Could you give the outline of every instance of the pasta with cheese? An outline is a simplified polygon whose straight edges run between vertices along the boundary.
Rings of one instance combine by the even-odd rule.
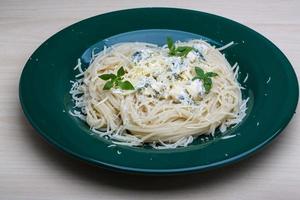
[[[81,67],[80,59],[75,69],[80,71],[76,81],[72,82],[71,94],[75,103],[75,110],[70,111],[71,114],[84,120],[90,127],[93,132],[103,137],[110,138],[114,143],[131,146],[140,146],[144,144],[149,144],[156,148],[174,148],[188,145],[198,136],[204,134],[214,134],[218,127],[222,133],[229,127],[242,121],[246,114],[247,99],[242,100],[241,87],[237,80],[238,70],[238,65],[231,66],[219,49],[202,40],[192,40],[185,42],[174,42],[174,48],[167,45],[159,46],[154,44],[134,42],[117,44],[105,48],[99,53],[94,55],[88,68],[84,71]],[[104,89],[106,83],[110,80],[104,80],[98,77],[104,74],[110,74],[112,80],[116,81],[115,77],[121,67],[124,72],[119,84],[111,85],[109,89]],[[122,82],[127,81],[134,87],[130,90],[122,88]],[[196,74],[200,67],[202,73]],[[174,50],[175,54],[171,56],[171,50]]]

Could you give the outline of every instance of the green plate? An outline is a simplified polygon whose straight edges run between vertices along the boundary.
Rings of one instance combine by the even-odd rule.
[[[263,36],[247,27],[231,20],[221,17],[201,12],[189,10],[168,8],[140,8],[113,12],[93,17],[82,21],[68,27],[54,35],[42,44],[31,56],[24,67],[20,81],[19,90],[20,101],[24,112],[29,121],[39,134],[56,147],[78,158],[106,168],[128,172],[158,174],[168,174],[201,171],[218,167],[237,161],[253,153],[264,146],[277,136],[289,122],[294,113],[298,100],[298,83],[294,70],[286,57],[276,46]],[[232,136],[224,137],[219,134],[215,137],[200,138],[188,147],[169,150],[157,150],[148,148],[128,147],[121,146],[109,147],[111,141],[93,136],[85,123],[71,116],[68,112],[73,106],[69,92],[71,86],[70,81],[74,79],[74,73],[73,68],[80,57],[87,63],[90,58],[90,52],[92,48],[97,47],[101,50],[104,44],[111,44],[122,41],[144,41],[162,44],[167,34],[177,39],[202,38],[216,46],[235,41],[236,45],[225,51],[226,57],[231,63],[238,62],[240,66],[239,80],[246,89],[243,92],[244,97],[249,97],[247,116],[240,125],[230,129],[225,134]],[[249,77],[246,84],[242,81],[248,73]]]

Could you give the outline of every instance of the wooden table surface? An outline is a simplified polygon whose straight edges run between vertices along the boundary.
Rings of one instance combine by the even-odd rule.
[[[294,117],[282,134],[262,151],[239,163],[220,169],[199,174],[164,177],[151,177],[116,173],[97,168],[76,160],[57,150],[40,138],[26,120],[21,110],[18,98],[18,84],[21,71],[26,61],[34,50],[44,41],[53,34],[71,24],[92,16],[115,10],[137,7],[156,6],[181,7],[199,10],[223,16],[245,24],[266,36],[276,44],[287,56],[298,74],[300,73],[300,1],[256,0],[248,1],[232,0],[228,1],[170,0],[165,1],[157,0],[153,1],[147,0],[132,1],[128,0],[76,1],[59,0],[39,1],[18,1],[0,0],[0,7],[0,142],[0,200],[22,199],[30,200],[59,199],[64,200],[91,199],[199,199],[212,200],[219,199],[238,200],[269,199],[275,200],[279,199],[292,200],[300,199],[300,118],[297,112]]]

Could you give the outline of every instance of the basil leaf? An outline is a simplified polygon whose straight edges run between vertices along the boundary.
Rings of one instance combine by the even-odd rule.
[[[175,47],[174,44],[174,42],[172,38],[168,37],[167,38],[167,45],[170,50]]]
[[[169,48],[169,55],[175,56],[176,54],[176,50],[175,46],[172,46],[170,50]]]
[[[195,71],[197,75],[200,79],[203,79],[205,77],[205,73],[204,72],[201,68],[197,67],[195,67]]]
[[[194,48],[187,46],[180,46],[176,48],[176,51],[182,52],[189,51],[190,51]]]
[[[212,87],[212,81],[211,77],[219,76],[218,75],[218,74],[213,72],[209,72],[205,73],[201,68],[197,67],[195,67],[195,71],[197,75],[191,80],[193,81],[197,79],[198,79],[202,80],[204,88],[205,88],[206,93],[209,93]]]
[[[204,84],[204,86],[206,93],[210,93],[209,92],[211,89],[212,85],[208,84]]]
[[[121,67],[117,72],[117,76],[119,77],[124,75],[125,73],[125,71],[123,67]]]
[[[176,48],[177,51],[182,52],[186,50],[188,48],[185,46],[180,46]]]
[[[191,47],[187,47],[183,53],[182,51],[182,56],[185,57],[187,56],[189,52],[194,48]]]
[[[204,82],[204,87],[206,91],[207,94],[211,89],[212,87],[212,82],[211,78],[207,77],[205,77]]]
[[[119,82],[118,85],[122,90],[134,90],[134,86],[128,81],[123,81],[125,82]]]
[[[213,72],[207,72],[205,75],[208,77],[213,77],[218,76],[218,74]]]
[[[103,74],[98,77],[102,79],[102,80],[106,80],[113,79],[116,77],[114,74]]]
[[[204,82],[204,84],[210,84],[211,86],[212,82],[211,78],[207,77],[205,77]]]
[[[115,87],[119,87],[119,83],[120,84],[122,79],[124,78],[122,77],[118,77],[120,76],[116,77],[116,78],[112,80],[115,84]]]
[[[113,81],[110,81],[106,82],[103,88],[103,90],[108,90],[112,88],[114,83]]]
[[[173,39],[169,37],[167,37],[167,45],[169,49],[169,55],[176,55],[176,49]]]
[[[171,49],[171,53],[172,55],[176,55],[176,49],[174,45]]]

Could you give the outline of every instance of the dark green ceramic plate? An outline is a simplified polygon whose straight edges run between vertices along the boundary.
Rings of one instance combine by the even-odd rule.
[[[288,123],[293,115],[298,101],[298,85],[295,73],[290,63],[281,51],[266,38],[254,31],[240,24],[225,18],[201,12],[181,9],[163,8],[142,8],[114,12],[93,17],[70,26],[59,32],[42,44],[31,56],[25,66],[20,81],[19,95],[22,107],[26,116],[32,125],[46,140],[60,149],[74,156],[91,163],[111,169],[130,172],[160,174],[201,171],[218,167],[237,161],[253,153],[268,143],[279,134]],[[225,134],[235,135],[226,139],[219,135],[213,138],[200,138],[188,147],[171,150],[156,150],[148,148],[134,148],[121,146],[109,147],[110,141],[90,135],[90,130],[86,124],[67,113],[73,106],[69,93],[70,81],[74,79],[74,73],[73,68],[80,56],[87,63],[90,58],[90,50],[95,47],[102,48],[104,44],[111,44],[122,41],[143,41],[163,44],[167,35],[177,39],[202,38],[217,46],[233,41],[237,42],[235,46],[225,51],[226,56],[231,63],[237,62],[241,65],[239,79],[241,83],[248,72],[249,77],[247,82],[241,84],[246,88],[242,94],[249,97],[247,116],[239,126],[231,129]]]

